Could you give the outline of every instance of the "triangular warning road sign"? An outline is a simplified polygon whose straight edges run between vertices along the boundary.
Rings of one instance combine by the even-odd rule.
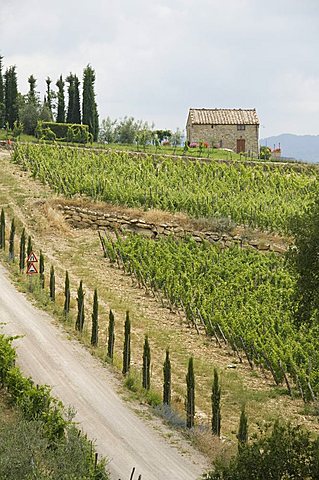
[[[30,274],[34,274],[38,273],[38,272],[34,264],[33,263],[29,263],[28,267],[27,268],[27,272],[25,273]]]
[[[28,264],[29,263],[34,262],[38,262],[36,255],[32,252],[31,251],[27,259]]]

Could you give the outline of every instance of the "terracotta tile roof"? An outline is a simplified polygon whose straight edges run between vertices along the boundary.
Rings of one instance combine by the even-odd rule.
[[[190,118],[192,124],[198,124],[202,125],[211,124],[220,125],[227,124],[225,125],[239,124],[252,125],[254,124],[259,125],[259,120],[255,109],[195,109],[191,108],[189,111]]]

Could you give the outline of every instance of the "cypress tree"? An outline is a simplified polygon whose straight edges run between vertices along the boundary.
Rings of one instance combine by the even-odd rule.
[[[5,249],[5,215],[4,210],[2,207],[0,218],[0,247],[1,249]]]
[[[77,294],[78,294],[77,299],[78,312],[75,326],[76,330],[77,330],[82,333],[84,324],[85,317],[84,312],[84,299],[83,284],[81,279],[79,286]]]
[[[52,115],[52,98],[51,85],[52,81],[49,76],[46,79],[47,88],[46,95],[46,102],[49,109]]]
[[[22,272],[24,270],[25,266],[25,257],[26,253],[25,246],[26,237],[25,232],[25,228],[23,228],[20,239],[20,257],[19,262],[20,272]]]
[[[73,115],[73,119],[74,123],[79,124],[81,124],[81,111],[80,98],[80,94],[79,90],[80,82],[77,76],[75,74],[74,76],[74,96]]]
[[[243,406],[241,411],[239,427],[238,434],[237,433],[238,445],[239,449],[246,444],[247,444],[248,440],[248,421],[247,416],[245,412],[245,407]]]
[[[5,75],[5,90],[4,88],[5,94],[5,123],[8,123],[10,129],[13,129],[14,125],[14,122],[18,120],[18,95],[17,82],[16,67],[12,66],[6,70]]]
[[[55,301],[55,275],[54,268],[55,267],[51,266],[50,273],[50,283],[49,283],[50,299],[53,301]]]
[[[93,306],[92,321],[91,343],[92,346],[96,347],[98,344],[98,300],[97,289],[95,289],[94,292]]]
[[[58,86],[58,91],[57,96],[58,100],[57,113],[56,122],[59,123],[65,123],[65,105],[64,86],[65,84],[63,80],[61,75],[57,82],[56,83],[57,88]]]
[[[38,104],[38,101],[35,89],[36,87],[36,80],[32,74],[28,79],[29,86],[28,101],[29,104],[34,104],[34,105]]]
[[[123,366],[122,371],[123,375],[125,375],[129,372],[130,368],[130,345],[131,327],[129,315],[129,311],[126,311],[126,316],[124,328],[124,337],[123,358]]]
[[[195,381],[193,365],[193,357],[190,357],[188,365],[188,371],[186,377],[187,390],[186,407],[186,422],[187,428],[194,428],[195,406]]]
[[[92,135],[95,142],[98,136],[98,117],[97,106],[95,100],[94,84],[95,82],[95,73],[91,66],[87,65],[88,66],[84,69],[83,78],[83,85],[82,108],[82,123],[88,125],[89,131]]]
[[[64,306],[64,314],[66,315],[69,313],[70,309],[70,285],[68,271],[66,271],[65,280],[65,284],[64,293],[65,297]]]
[[[68,105],[66,121],[68,123],[74,123],[73,119],[74,109],[74,101],[75,97],[74,84],[74,77],[72,73],[70,73],[70,74],[66,79],[67,84],[68,82]]]
[[[219,383],[218,373],[216,369],[214,369],[214,378],[213,382],[211,399],[212,401],[212,431],[213,435],[220,436],[221,424],[221,408],[220,404],[221,396],[221,389]]]
[[[44,276],[44,257],[42,251],[40,251],[39,264],[39,273],[40,285],[43,290],[44,287],[44,281],[45,283]],[[32,250],[32,245],[31,248],[30,253]],[[31,237],[29,237],[29,238],[31,241]],[[29,249],[29,246],[28,247]]]
[[[14,260],[14,246],[15,228],[15,224],[14,219],[13,217],[11,224],[10,234],[9,241],[9,260],[12,261]]]
[[[146,334],[145,339],[143,351],[143,360],[142,381],[142,385],[144,389],[149,390],[150,388],[150,370],[151,356],[150,347],[148,339],[148,337]]]
[[[163,384],[163,404],[170,405],[171,403],[171,366],[169,353],[169,349],[167,349],[166,352],[166,356],[165,361],[163,367],[163,375],[164,379]]]
[[[30,254],[32,251],[32,243],[31,236],[28,236],[27,250],[27,254],[28,258]]]
[[[5,106],[4,85],[2,70],[2,62],[3,58],[0,54],[0,129],[4,127]]]
[[[109,316],[108,335],[108,344],[107,355],[110,360],[113,361],[114,350],[115,336],[114,330],[115,324],[115,320],[114,315],[111,309],[110,308]]]

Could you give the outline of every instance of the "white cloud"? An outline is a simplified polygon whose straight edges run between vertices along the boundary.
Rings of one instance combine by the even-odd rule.
[[[38,88],[44,93],[45,79],[48,75],[55,81],[61,73],[65,76],[71,71],[81,77],[84,66],[89,63],[95,68],[97,100],[101,117],[131,115],[155,122],[158,127],[184,127],[188,107],[256,107],[267,135],[291,129],[295,133],[319,133],[319,125],[313,120],[318,113],[318,91],[319,65],[317,61],[319,6],[318,0],[225,0],[222,4],[216,0],[93,0],[84,3],[77,0],[56,0],[53,4],[37,0],[9,0],[0,0],[0,47],[6,66],[16,63],[20,89],[25,93],[28,87],[27,78],[32,72],[38,80]]]

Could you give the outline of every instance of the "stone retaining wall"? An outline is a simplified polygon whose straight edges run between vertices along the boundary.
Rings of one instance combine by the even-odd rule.
[[[159,236],[166,236],[173,235],[179,237],[183,237],[190,234],[198,243],[206,240],[212,243],[218,244],[223,248],[236,244],[240,245],[243,248],[252,248],[261,251],[272,251],[281,254],[288,250],[284,246],[273,243],[269,243],[259,240],[249,240],[238,235],[226,234],[210,231],[200,231],[185,229],[178,224],[168,223],[160,223],[158,224],[147,222],[141,219],[133,218],[129,218],[128,216],[111,213],[105,213],[93,211],[88,209],[74,206],[59,205],[58,207],[62,212],[67,222],[76,228],[84,229],[89,228],[97,230],[100,229],[118,230],[122,232],[133,232],[149,238],[155,238]]]

